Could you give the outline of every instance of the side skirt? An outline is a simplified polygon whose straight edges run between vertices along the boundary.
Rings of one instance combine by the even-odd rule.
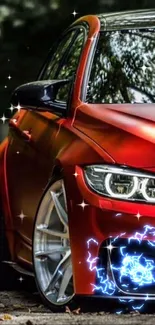
[[[23,274],[34,277],[34,273],[29,271],[28,271],[17,264],[17,263],[9,261],[4,261],[2,262],[10,266],[16,270],[18,272],[22,274]]]

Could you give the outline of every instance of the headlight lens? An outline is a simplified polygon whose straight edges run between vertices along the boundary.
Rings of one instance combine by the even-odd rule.
[[[89,166],[85,167],[84,172],[85,178],[88,185],[96,192],[102,195],[123,200],[130,200],[145,201],[155,203],[155,177],[148,174],[136,172],[126,168],[121,168],[109,166],[99,165]]]

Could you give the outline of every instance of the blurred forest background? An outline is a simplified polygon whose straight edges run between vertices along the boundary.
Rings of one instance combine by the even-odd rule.
[[[79,17],[86,14],[101,13],[105,12],[147,8],[151,8],[155,7],[154,0],[132,0],[128,1],[122,0],[0,0],[0,117],[10,105],[10,96],[14,88],[23,83],[35,80],[39,70],[45,58],[50,47],[59,34],[72,22]],[[73,14],[74,10],[78,13],[74,18]]]

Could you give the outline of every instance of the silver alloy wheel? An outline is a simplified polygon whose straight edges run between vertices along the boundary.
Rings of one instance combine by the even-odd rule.
[[[45,298],[49,300],[50,303],[59,306],[64,305],[72,299],[74,295],[73,280],[71,256],[71,251],[70,247],[68,223],[67,207],[65,190],[63,180],[57,181],[49,188],[42,201],[37,215],[35,227],[33,244],[34,264],[37,280],[39,287]]]

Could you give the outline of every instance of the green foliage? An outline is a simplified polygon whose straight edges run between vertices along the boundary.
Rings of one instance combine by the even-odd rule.
[[[147,8],[154,6],[154,0],[132,0],[128,1],[118,0],[58,0],[1,0],[0,5],[0,67],[1,71],[0,76],[0,97],[1,101],[0,106],[0,111],[3,112],[9,105],[10,95],[14,88],[20,84],[35,79],[39,69],[42,65],[43,61],[47,54],[48,50],[52,45],[54,41],[63,30],[76,19],[74,17],[71,13],[75,10],[79,13],[76,17],[91,13],[100,13],[110,11],[117,11],[126,9]],[[10,81],[6,78],[11,74],[12,78]]]

